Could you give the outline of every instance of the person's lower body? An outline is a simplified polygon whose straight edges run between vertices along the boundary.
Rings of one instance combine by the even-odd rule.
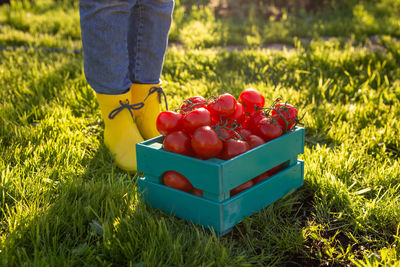
[[[162,93],[160,77],[165,54],[173,7],[173,0],[80,0],[80,12],[85,76],[88,83],[96,92],[99,104],[105,124],[104,141],[106,145],[115,156],[115,161],[120,168],[130,171],[136,171],[136,160],[135,143],[158,135],[155,124],[156,117],[160,111],[160,97]]]

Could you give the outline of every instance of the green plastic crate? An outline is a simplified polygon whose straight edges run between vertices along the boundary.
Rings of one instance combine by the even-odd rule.
[[[144,199],[148,203],[153,207],[208,228],[213,228],[217,234],[222,235],[228,232],[245,217],[251,215],[281,198],[287,194],[303,185],[304,169],[304,162],[297,159],[298,155],[304,153],[305,135],[304,128],[296,127],[295,129],[280,137],[227,161],[216,159],[202,160],[169,152],[162,149],[163,136],[156,137],[136,145],[138,170],[145,173],[145,177],[139,179],[138,183]],[[187,178],[195,188],[203,190],[203,198],[162,185],[162,175],[167,171],[178,171]],[[266,180],[230,198],[230,190],[280,164],[284,164],[285,168]]]

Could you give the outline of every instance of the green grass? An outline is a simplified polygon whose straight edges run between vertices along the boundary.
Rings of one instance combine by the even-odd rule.
[[[171,42],[183,44],[186,48],[207,48],[228,45],[239,45],[251,48],[263,46],[270,43],[281,42],[294,45],[297,38],[304,39],[316,39],[328,36],[354,40],[359,43],[365,43],[370,36],[380,36],[385,35],[400,38],[400,4],[398,0],[367,0],[359,1],[351,0],[321,1],[319,8],[309,13],[301,9],[291,13],[289,9],[277,9],[276,14],[268,16],[257,14],[261,7],[264,10],[272,6],[262,7],[250,4],[234,17],[230,16],[220,18],[209,5],[200,4],[192,5],[200,1],[184,0],[176,0],[173,22],[169,38]],[[26,0],[11,0],[12,6],[0,6],[0,46],[22,45],[31,46],[40,46],[75,49],[81,49],[78,5],[78,1],[68,0],[59,1],[49,0],[30,1]],[[330,5],[325,4],[332,1]]]
[[[198,94],[208,96],[228,91],[237,97],[243,88],[254,87],[261,91],[271,103],[278,95],[295,104],[305,116],[306,131],[305,166],[305,184],[301,189],[238,224],[230,234],[220,238],[193,224],[147,207],[137,197],[137,177],[117,169],[102,141],[103,125],[93,91],[86,83],[83,75],[81,54],[30,49],[2,50],[0,56],[0,266],[122,265],[139,266],[207,266],[270,265],[281,266],[285,264],[312,265],[400,266],[400,67],[400,43],[389,35],[398,35],[383,31],[384,24],[376,25],[382,50],[377,51],[358,46],[357,41],[344,42],[340,39],[327,42],[315,40],[305,47],[293,38],[296,49],[289,52],[274,52],[249,48],[241,52],[228,52],[224,50],[189,48],[213,46],[215,41],[192,40],[182,27],[172,29],[172,37],[187,45],[188,49],[174,48],[167,50],[163,78],[170,105],[176,108],[186,97]],[[14,1],[12,7],[0,7],[0,45],[22,45],[80,49],[77,3],[42,1],[31,7],[28,2]],[[217,19],[208,11],[196,11],[178,25],[205,23],[230,27],[230,23]],[[391,4],[398,7],[399,1],[379,1],[377,7]],[[319,27],[327,27],[332,24],[328,17]],[[348,30],[338,32],[338,36],[347,37]],[[58,26],[68,20],[67,28]],[[372,2],[361,2],[367,8]],[[239,36],[234,31],[228,36]],[[305,19],[295,18],[306,23]]]

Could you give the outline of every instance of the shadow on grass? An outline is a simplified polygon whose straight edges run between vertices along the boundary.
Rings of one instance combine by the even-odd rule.
[[[59,185],[56,190],[57,195],[47,208],[43,208],[35,214],[25,219],[10,232],[4,242],[5,248],[2,252],[2,262],[7,266],[20,266],[25,263],[29,262],[35,265],[67,266],[98,265],[127,265],[131,263],[142,263],[147,266],[164,265],[181,266],[193,263],[197,265],[215,262],[234,262],[225,252],[227,248],[213,235],[205,234],[203,229],[159,211],[152,209],[139,200],[137,189],[137,177],[119,170],[113,165],[111,156],[104,145],[100,145],[96,153],[85,163],[87,167],[85,172],[74,177]]]
[[[43,208],[35,214],[25,219],[6,237],[2,261],[8,266],[17,266],[29,262],[37,265],[48,264],[56,266],[65,264],[69,266],[96,265],[140,263],[152,266],[161,264],[168,265],[201,265],[213,263],[220,265],[248,262],[256,264],[287,263],[301,261],[304,254],[302,231],[304,216],[302,209],[303,189],[288,197],[244,220],[235,227],[233,231],[224,237],[220,238],[198,226],[144,205],[138,198],[137,185],[137,177],[119,170],[113,165],[111,156],[104,145],[100,145],[94,155],[85,163],[87,167],[85,172],[69,179],[57,187],[56,194],[48,208]],[[248,256],[241,259],[243,254]]]
[[[235,226],[231,232],[222,239],[231,240],[235,240],[235,246],[238,251],[245,249],[248,254],[254,256],[258,261],[254,263],[264,266],[276,265],[281,266],[320,266],[320,262],[308,256],[308,240],[304,240],[303,228],[307,226],[309,218],[311,217],[314,193],[309,187],[303,186],[295,192],[281,199],[251,216],[246,218]]]

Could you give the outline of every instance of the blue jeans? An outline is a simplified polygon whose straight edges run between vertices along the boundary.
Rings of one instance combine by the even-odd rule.
[[[168,39],[174,0],[80,0],[80,19],[83,49],[84,71],[87,82],[99,94],[121,94],[127,92],[132,83],[155,84],[159,83]]]

